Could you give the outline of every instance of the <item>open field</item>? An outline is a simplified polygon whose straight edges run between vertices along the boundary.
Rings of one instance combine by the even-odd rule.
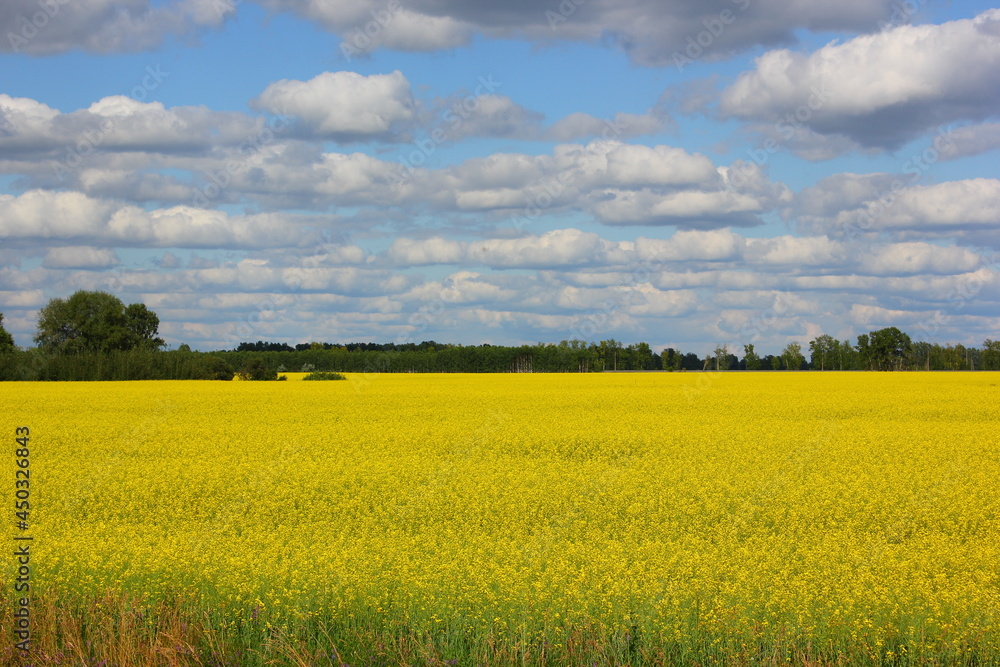
[[[35,664],[374,665],[415,664],[997,664],[1000,652],[1000,374],[754,373],[689,374],[478,375],[350,375],[347,382],[227,382],[5,383],[0,386],[0,420],[13,450],[15,426],[31,427]],[[13,602],[9,584],[1,601],[0,664],[17,664],[11,634]],[[14,463],[5,455],[3,505],[12,514]]]

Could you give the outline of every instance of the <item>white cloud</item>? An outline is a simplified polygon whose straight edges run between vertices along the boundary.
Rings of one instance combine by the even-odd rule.
[[[562,229],[514,239],[487,239],[479,241],[461,242],[438,237],[419,240],[404,238],[396,239],[386,254],[392,262],[401,266],[409,266],[433,264],[479,264],[495,268],[536,268],[559,267],[599,263],[627,263],[632,253],[621,244],[607,241],[592,233],[586,233],[576,229]]]
[[[231,215],[221,211],[183,206],[149,210],[108,200],[93,199],[76,192],[59,192],[34,190],[19,196],[0,195],[0,239],[41,242],[82,240],[120,247],[191,248],[280,248],[295,247],[312,241],[316,231],[311,227],[317,221],[308,217],[277,213],[262,213],[250,215]],[[356,258],[357,252],[350,252],[344,258]]]
[[[623,139],[658,133],[667,129],[673,124],[669,116],[660,112],[652,111],[646,114],[617,113],[613,118],[604,120],[583,112],[572,113],[559,120],[546,130],[545,136],[555,141],[566,142],[592,137],[614,138]]]
[[[948,142],[942,146],[941,155],[943,159],[953,159],[980,154],[994,150],[1000,149],[1000,123],[985,123],[952,129],[947,136]]]
[[[795,2],[791,0],[761,0],[757,2],[738,2],[715,0],[694,5],[683,0],[621,0],[617,2],[566,3],[544,7],[531,3],[486,4],[447,0],[425,5],[367,0],[341,5],[318,0],[261,0],[269,9],[291,11],[315,21],[344,38],[340,50],[348,59],[379,47],[415,51],[450,49],[470,43],[476,33],[500,39],[519,38],[541,43],[563,40],[613,43],[637,63],[650,66],[673,65],[704,32],[710,45],[694,54],[695,58],[718,59],[752,47],[795,42],[795,29],[870,31],[878,29],[878,21],[892,17],[890,0],[854,0],[831,7],[821,3]]]
[[[68,239],[99,236],[104,224],[116,208],[114,203],[91,199],[78,192],[56,192],[33,190],[18,196],[0,194],[0,238],[55,238]]]
[[[388,251],[389,258],[398,265],[452,264],[461,262],[465,254],[464,245],[460,242],[437,237],[423,240],[400,238],[394,241]]]
[[[5,0],[0,6],[0,51],[41,55],[61,53],[78,49],[104,54],[113,52],[149,50],[160,46],[167,37],[195,34],[206,28],[219,26],[234,13],[236,4],[214,0],[179,0],[154,4],[148,0],[74,0],[67,2],[40,3],[36,0]]]
[[[995,75],[1000,66],[1000,10],[989,10],[972,19],[954,21],[938,25],[904,26],[874,34],[858,36],[844,43],[833,42],[811,54],[780,50],[767,52],[757,59],[755,69],[745,73],[721,94],[719,109],[723,116],[774,122],[776,130],[791,140],[797,127],[805,127],[821,135],[843,135],[863,146],[896,147],[934,127],[960,120],[982,120],[995,114],[1000,100],[1000,89],[995,84]]]
[[[631,191],[607,189],[593,205],[592,209],[601,221],[610,225],[670,225],[682,227],[752,226],[760,224],[757,216],[767,211],[764,204],[755,197],[723,190],[717,191],[688,191],[663,194],[647,190]]]
[[[894,276],[920,274],[957,274],[974,270],[980,266],[982,261],[979,255],[963,248],[951,247],[942,247],[919,242],[893,244],[873,249],[860,259],[859,264],[865,272],[880,275],[890,275]]]
[[[785,235],[778,237],[763,239],[748,239],[745,257],[748,262],[773,265],[802,266],[839,266],[845,262],[847,251],[844,245],[825,237],[797,237]]]
[[[742,237],[726,229],[707,231],[679,231],[668,239],[651,239],[640,237],[635,242],[637,257],[643,261],[671,261],[675,262],[720,261],[737,259],[742,251],[745,241]]]
[[[48,160],[46,172],[64,179],[81,167],[110,165],[97,158],[116,153],[129,154],[154,153],[164,155],[205,155],[214,146],[236,146],[256,136],[264,129],[265,121],[239,113],[214,111],[201,107],[166,107],[160,102],[142,102],[127,96],[119,95],[102,98],[85,108],[65,113],[28,98],[16,98],[0,93],[0,146],[11,159],[21,157],[28,161]]]
[[[533,139],[539,137],[542,114],[526,109],[506,96],[494,94],[482,94],[474,97],[470,96],[452,104],[444,114],[447,124],[437,129],[440,136],[449,142],[473,136]]]
[[[790,197],[785,187],[760,177],[748,178],[737,187],[725,182],[723,171],[704,156],[669,146],[637,146],[615,141],[598,140],[585,145],[563,144],[555,147],[551,156],[501,154],[471,160],[445,170],[418,170],[412,180],[415,193],[435,192],[436,203],[469,211],[507,208],[518,214],[533,216],[574,208],[584,210],[608,225],[673,225],[686,228],[715,228],[727,226],[751,226],[760,224],[760,216]]]
[[[665,186],[669,187],[710,185],[718,180],[717,168],[708,158],[699,154],[692,155],[683,149],[661,145],[651,147],[626,144],[616,144],[604,154],[607,162],[607,183],[613,185],[622,185],[632,188],[646,186]]]
[[[399,70],[390,73],[365,76],[349,71],[325,72],[308,81],[282,80],[271,84],[251,103],[255,107],[275,114],[296,116],[306,130],[318,136],[347,141],[375,138],[389,138],[408,126],[415,117],[415,104],[408,80]]]
[[[877,193],[875,197],[840,211],[831,210],[827,216],[813,216],[808,219],[809,226],[817,231],[821,229],[831,233],[855,235],[867,232],[907,232],[922,233],[932,236],[951,235],[961,237],[973,235],[978,230],[994,231],[997,223],[996,212],[1000,203],[1000,180],[978,178],[923,186],[901,187],[894,191],[891,186]]]
[[[120,261],[115,252],[107,248],[98,248],[87,246],[65,246],[49,249],[43,261],[43,267],[51,269],[105,269],[118,265]]]

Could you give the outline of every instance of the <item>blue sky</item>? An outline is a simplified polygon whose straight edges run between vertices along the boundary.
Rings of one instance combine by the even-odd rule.
[[[102,289],[155,309],[167,344],[229,349],[242,340],[514,343],[614,339],[705,353],[721,343],[772,352],[823,333],[850,339],[874,328],[897,325],[919,340],[977,345],[1000,334],[999,301],[1000,12],[987,3],[875,0],[835,3],[776,0],[573,0],[496,4],[439,0],[126,0],[13,0],[0,11],[0,312],[19,345],[30,346],[39,307],[79,289]]]

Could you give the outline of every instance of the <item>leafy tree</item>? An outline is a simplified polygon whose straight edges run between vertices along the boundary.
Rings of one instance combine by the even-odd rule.
[[[640,342],[640,343],[628,346],[626,349],[630,358],[630,365],[632,370],[650,370],[654,368],[653,353],[648,343]]]
[[[249,356],[244,361],[240,368],[239,374],[243,380],[260,381],[276,381],[278,378],[278,373],[276,369],[269,367],[266,361],[260,357],[256,356]]]
[[[0,353],[7,353],[12,352],[16,349],[13,337],[9,332],[7,332],[3,326],[3,314],[0,312]]]
[[[908,366],[913,369],[929,371],[931,366],[931,357],[934,346],[927,342],[918,342],[913,344],[911,354],[908,362]]]
[[[904,362],[911,352],[912,344],[910,337],[894,326],[874,331],[867,335],[859,336],[859,349],[862,349],[862,338],[864,338],[870,368],[883,371],[901,370]]]
[[[822,370],[826,370],[827,361],[833,359],[836,350],[839,345],[838,341],[829,335],[822,334],[808,344],[811,352],[811,363],[813,367],[817,366]]]
[[[233,380],[235,374],[231,366],[222,358],[216,355],[210,355],[205,356],[202,360],[206,379],[210,379],[224,381],[229,381]]]
[[[753,344],[746,344],[744,347],[744,362],[746,370],[760,370],[761,366],[761,359],[755,352]]]
[[[683,356],[681,352],[671,347],[664,349],[661,355],[662,365],[663,370],[672,371],[680,371],[683,367]]]
[[[37,332],[33,340],[44,350],[55,353],[77,353],[92,352],[103,353],[141,349],[157,350],[164,345],[164,341],[156,336],[159,323],[158,317],[143,304],[132,304],[127,307],[117,297],[105,292],[78,291],[66,299],[53,299],[40,311]]]
[[[157,349],[164,345],[164,341],[157,337],[159,322],[158,316],[141,303],[129,304],[125,309],[125,326],[131,334],[133,343],[132,348],[149,349]]]
[[[721,344],[716,347],[713,353],[715,369],[717,371],[724,370],[728,370],[729,366],[729,353],[727,344]]]
[[[613,339],[600,341],[598,351],[599,358],[603,363],[602,370],[618,370],[619,355],[622,349],[622,343]]]
[[[864,369],[871,370],[874,368],[872,354],[872,349],[868,334],[860,334],[857,339],[857,350],[861,360]]]
[[[982,361],[982,370],[1000,370],[1000,341],[994,341],[990,339],[986,339],[983,344]]]
[[[784,349],[782,353],[781,358],[787,370],[800,370],[805,359],[801,352],[801,345],[797,342],[790,342]]]
[[[855,358],[855,350],[848,340],[844,340],[835,346],[834,354],[839,365],[839,370],[842,370],[854,368]]]

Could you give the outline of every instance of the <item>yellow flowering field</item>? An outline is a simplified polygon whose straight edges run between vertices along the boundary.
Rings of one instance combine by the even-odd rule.
[[[351,375],[343,382],[220,382],[6,383],[0,386],[0,413],[12,447],[15,426],[30,426],[32,439],[34,591],[57,608],[102,615],[98,600],[117,600],[120,625],[127,608],[152,637],[165,604],[178,605],[202,630],[176,646],[175,664],[967,664],[1000,662],[1000,375],[989,373],[731,373],[558,375]],[[10,624],[8,585],[2,619]]]

